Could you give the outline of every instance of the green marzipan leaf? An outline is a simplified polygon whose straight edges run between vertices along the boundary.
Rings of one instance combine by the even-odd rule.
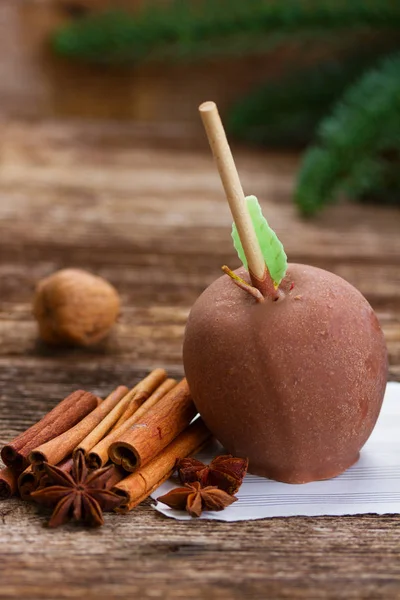
[[[269,226],[267,221],[263,215],[258,201],[255,196],[248,196],[246,199],[248,208],[255,230],[267,267],[275,285],[278,286],[284,277],[287,269],[287,257],[282,244],[273,230]],[[232,225],[232,236],[234,245],[239,257],[246,269],[248,268],[247,262],[241,242],[235,224]]]

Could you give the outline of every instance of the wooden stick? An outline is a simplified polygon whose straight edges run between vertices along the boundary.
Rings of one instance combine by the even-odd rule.
[[[108,422],[110,414],[118,407],[120,402],[126,397],[129,391],[126,386],[118,386],[108,397],[104,402],[110,401],[113,407],[110,411],[100,423],[82,440],[76,449],[74,449],[74,453],[77,451],[82,451],[86,456],[86,452],[92,448],[102,437],[107,434],[109,427]],[[114,405],[114,401],[110,400],[112,397],[115,401]]]
[[[108,433],[123,414],[132,402],[136,410],[166,378],[168,373],[163,369],[155,369],[122,398],[118,404],[105,416],[104,420],[99,423],[96,428],[90,431],[90,439],[80,440],[79,445],[75,448],[74,452],[80,451],[84,452],[86,457],[87,452],[96,446]]]
[[[199,111],[220,176],[231,211],[243,248],[247,260],[249,272],[253,285],[265,296],[275,297],[276,293],[272,279],[268,271],[254,228],[247,206],[237,170],[235,164],[218,111],[216,103],[208,101],[200,105]]]
[[[69,429],[64,433],[32,450],[28,458],[32,464],[40,464],[44,462],[55,465],[72,453],[74,449],[110,412],[121,399],[117,389],[103,402],[99,406],[73,427]]]
[[[0,500],[4,500],[8,499],[12,496],[17,492],[17,486],[18,476],[16,471],[13,468],[7,467],[0,470]]]
[[[201,419],[198,419],[186,429],[149,463],[136,472],[131,474],[111,489],[123,498],[123,502],[121,506],[117,508],[117,512],[127,512],[136,506],[145,499],[158,487],[167,479],[171,476],[175,468],[177,460],[184,458],[199,451],[211,437],[211,434],[206,427]]]
[[[117,440],[110,445],[109,452],[109,457],[116,464],[121,465],[127,472],[132,472],[143,466],[153,458],[187,427],[197,413],[196,409],[192,400],[186,379],[184,379],[165,396],[136,423]]]
[[[135,396],[135,402],[131,403],[111,430],[112,432],[118,429],[129,419],[135,414],[136,420],[142,416],[145,412],[172,389],[177,385],[177,380],[170,378],[164,381],[151,395],[152,396],[146,398],[144,403],[140,407],[136,407],[137,398]]]
[[[38,422],[7,445],[2,448],[1,455],[4,463],[9,466],[21,471],[29,465],[28,457],[30,452],[36,447],[58,436],[72,427],[100,404],[100,399],[88,392],[82,390],[78,390],[70,395],[61,402]]]
[[[172,390],[173,388],[169,382],[176,381],[169,379],[159,386],[153,393],[134,414],[116,429],[112,429],[109,434],[96,445],[87,455],[87,463],[90,468],[100,468],[106,464],[109,459],[108,451],[111,443],[117,440],[127,431],[151,408],[166,394],[167,389],[170,385]]]

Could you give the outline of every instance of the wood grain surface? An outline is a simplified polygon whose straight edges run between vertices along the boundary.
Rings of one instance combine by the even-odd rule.
[[[181,131],[166,127],[156,132],[150,127],[72,122],[2,123],[1,128],[0,182],[0,443],[5,442],[31,424],[69,392],[80,386],[104,396],[117,384],[131,385],[153,366],[167,366],[173,376],[182,376],[181,353],[182,333],[190,307],[200,292],[220,274],[220,265],[238,266],[230,238],[231,218],[204,138],[195,144]],[[175,522],[155,513],[148,502],[126,516],[106,515],[106,525],[99,531],[88,531],[72,525],[52,532],[43,527],[47,517],[32,506],[15,500],[0,503],[0,598],[64,599],[93,598],[240,599],[244,598],[299,599],[400,599],[400,519],[396,516],[373,516],[275,519],[243,523]],[[306,262],[332,270],[356,285],[375,307],[388,341],[391,379],[400,380],[400,212],[395,209],[343,203],[330,208],[313,221],[300,220],[290,199],[299,158],[234,148],[245,191],[258,195],[270,222],[280,236],[292,262]],[[94,350],[53,350],[38,342],[31,310],[32,291],[37,280],[59,268],[72,265],[88,269],[109,279],[119,290],[124,305],[121,317],[109,339]]]

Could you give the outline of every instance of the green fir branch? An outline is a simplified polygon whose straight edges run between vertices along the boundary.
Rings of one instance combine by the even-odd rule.
[[[90,16],[64,27],[55,34],[52,41],[55,51],[61,55],[93,62],[116,62],[160,60],[192,60],[213,53],[214,45],[219,56],[229,56],[239,53],[253,53],[259,44],[266,44],[265,35],[288,36],[295,34],[365,28],[375,29],[382,28],[393,30],[400,26],[400,3],[390,0],[247,0],[204,0],[194,3],[183,0],[174,0],[170,5],[149,4],[135,15],[117,11]]]
[[[228,132],[239,140],[267,146],[284,147],[303,146],[313,139],[319,122],[341,97],[347,86],[355,81],[367,68],[372,66],[388,52],[385,44],[359,51],[357,55],[329,60],[308,68],[297,69],[286,74],[277,81],[270,81],[256,88],[235,103],[228,112],[226,122]]]
[[[318,134],[318,145],[309,149],[304,156],[298,178],[295,200],[304,214],[312,214],[328,202],[334,201],[344,190],[354,197],[371,194],[383,197],[387,194],[389,199],[394,199],[396,191],[400,189],[399,165],[400,149],[400,54],[383,60],[380,67],[367,72],[345,94],[331,115],[321,123]]]

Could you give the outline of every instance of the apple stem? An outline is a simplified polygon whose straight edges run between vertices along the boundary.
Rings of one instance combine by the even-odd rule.
[[[275,300],[278,296],[275,286],[267,267],[256,235],[232,154],[216,104],[209,101],[200,105],[199,110],[226,195],[248,264],[248,269],[253,286],[259,290],[262,295]]]
[[[255,298],[258,303],[264,303],[265,299],[262,293],[256,288],[247,283],[247,282],[234,273],[230,268],[225,265],[221,267],[223,272],[229,276],[238,287],[244,290],[250,294]]]

